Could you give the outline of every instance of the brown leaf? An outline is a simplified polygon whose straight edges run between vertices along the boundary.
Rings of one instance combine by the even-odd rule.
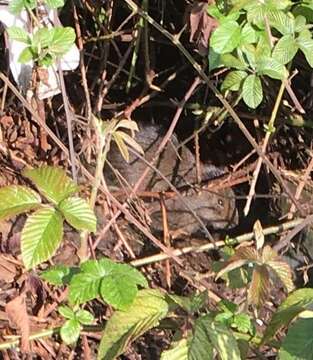
[[[29,318],[27,312],[25,298],[25,294],[21,294],[6,304],[5,308],[5,312],[6,312],[10,321],[21,330],[21,352],[27,353],[30,351],[29,336],[30,331],[29,322]]]
[[[268,297],[270,290],[270,278],[268,270],[265,265],[255,265],[252,276],[252,280],[248,292],[248,302],[259,307],[265,302]]]
[[[214,0],[210,0],[205,2],[195,2],[191,8],[189,17],[190,35],[190,42],[195,42],[197,45],[199,53],[203,56],[207,54],[209,43],[209,39],[212,32],[217,28],[218,24],[217,20],[209,16],[207,9],[208,5],[214,3]]]
[[[17,271],[16,267],[13,262],[14,261],[10,262],[11,257],[13,261],[13,259],[14,258],[9,255],[4,255],[0,254],[0,281],[3,281],[7,283],[11,283],[14,279],[16,275]]]

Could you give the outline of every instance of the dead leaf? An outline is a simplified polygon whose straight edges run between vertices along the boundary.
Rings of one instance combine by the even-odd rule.
[[[248,302],[255,305],[259,307],[263,305],[267,299],[269,295],[271,287],[270,286],[270,276],[266,265],[255,265],[253,270],[252,279],[248,292]]]
[[[25,294],[21,294],[6,304],[5,308],[5,312],[7,313],[9,319],[14,325],[20,329],[21,333],[21,352],[27,353],[30,351],[29,336],[30,332],[29,319],[27,312],[25,297]]]
[[[210,16],[207,12],[208,5],[214,3],[214,0],[209,0],[205,2],[195,2],[191,8],[189,17],[190,35],[190,42],[196,43],[199,53],[203,56],[207,54],[209,45],[209,39],[211,34],[218,26],[218,21]]]
[[[256,243],[256,249],[258,250],[262,249],[265,240],[264,237],[263,229],[260,221],[258,220],[254,223],[253,230],[254,234]]]
[[[10,259],[10,255],[5,256],[1,254],[0,255],[0,281],[3,281],[7,283],[11,283],[14,279],[16,275],[17,271],[15,265],[11,262],[8,260]]]

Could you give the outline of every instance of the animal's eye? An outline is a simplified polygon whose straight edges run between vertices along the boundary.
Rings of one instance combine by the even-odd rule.
[[[224,204],[223,200],[222,199],[218,199],[218,205],[223,206]]]

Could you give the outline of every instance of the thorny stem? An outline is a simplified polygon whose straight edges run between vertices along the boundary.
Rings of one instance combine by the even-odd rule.
[[[263,229],[264,235],[274,234],[279,232],[288,230],[297,226],[303,222],[303,219],[298,219],[279,225],[270,227]],[[138,267],[153,263],[159,261],[165,260],[171,257],[163,253],[141,259],[136,260],[131,262],[132,266]],[[172,251],[175,256],[180,256],[187,253],[194,252],[201,252],[213,249],[215,244],[209,243],[203,245],[199,246],[187,247],[183,249],[176,250]],[[49,329],[33,334],[29,336],[29,340],[34,340],[53,335],[59,333],[60,327]],[[0,351],[6,349],[13,348],[19,345],[21,337],[17,336],[14,340],[8,341],[0,344]],[[260,345],[260,339],[257,337],[250,338],[252,336],[239,333],[235,333],[236,337],[252,342],[256,345]],[[236,238],[230,240],[240,243],[253,239],[254,235],[254,231],[250,233],[244,234]],[[94,329],[91,327],[86,327],[86,331],[101,331],[102,327],[95,326]],[[225,241],[216,242],[215,246],[221,247],[225,245]],[[280,348],[275,342],[271,342],[270,346]],[[105,154],[105,151],[102,153]]]
[[[172,250],[173,255],[177,257],[181,256],[188,253],[195,252],[202,252],[212,250],[216,247],[221,247],[225,246],[225,243],[238,244],[254,239],[255,233],[251,232],[242,235],[235,238],[228,239],[227,241],[216,241],[215,244],[208,242],[200,246],[190,246],[180,249]],[[301,218],[279,225],[273,226],[263,229],[264,235],[274,234],[279,232],[288,230],[295,227],[303,222],[303,218]],[[129,263],[133,266],[138,267],[165,260],[169,258],[168,254],[161,253],[154,255],[140,259],[134,260]]]
[[[151,17],[145,12],[132,0],[124,0],[133,11],[137,12],[140,16],[144,17],[147,21],[159,31],[174,44],[181,52],[191,64],[208,86],[213,92],[218,99],[228,111],[230,115],[238,126],[254,149],[257,151],[258,155],[262,157],[264,162],[269,168],[275,177],[279,182],[294,204],[295,204],[301,215],[303,215],[303,212],[300,207],[293,194],[288,187],[282,177],[273,164],[269,160],[248,130],[232,107],[229,103],[212,83],[207,74],[203,70],[200,65],[196,62],[192,56],[182,44],[170,33],[160,25]]]
[[[110,134],[107,139],[102,135],[99,121],[93,117],[93,122],[95,130],[97,135],[98,143],[98,147],[97,151],[98,151],[96,162],[96,167],[94,179],[90,196],[89,201],[90,208],[93,210],[95,206],[97,196],[101,183],[103,169],[109,149],[110,145]],[[80,248],[77,253],[79,257],[81,262],[82,262],[88,259],[88,241],[89,231],[81,231],[81,243]]]
[[[280,88],[277,96],[271,116],[270,120],[269,120],[267,132],[266,132],[264,140],[262,147],[262,153],[265,153],[270,137],[272,133],[270,130],[274,128],[274,124],[283,95],[286,85],[286,81],[288,80],[282,80]],[[259,157],[253,176],[249,192],[244,210],[244,215],[247,216],[249,212],[250,208],[251,202],[255,193],[255,189],[257,181],[263,161],[262,157]]]

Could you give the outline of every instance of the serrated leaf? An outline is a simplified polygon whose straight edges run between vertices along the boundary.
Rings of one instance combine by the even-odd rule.
[[[75,314],[76,319],[78,320],[80,324],[86,325],[90,325],[94,321],[94,317],[89,311],[81,309],[79,309]]]
[[[75,318],[75,314],[73,310],[67,306],[59,306],[58,311],[63,317],[69,319],[73,319]]]
[[[222,64],[226,67],[233,68],[239,70],[244,70],[248,69],[248,66],[243,60],[239,59],[233,55],[231,54],[223,54],[220,59],[221,63]]]
[[[49,31],[52,31],[52,37],[51,42],[49,46],[49,50],[54,54],[60,56],[65,54],[71,47],[74,43],[76,37],[74,29],[70,27],[55,27]]]
[[[123,353],[129,344],[150,329],[158,325],[160,320],[161,320],[167,316],[169,309],[168,304],[165,300],[165,296],[158,290],[147,289],[139,291],[133,303],[127,311],[116,311],[106,324],[98,351],[98,360],[113,360]]]
[[[9,10],[12,14],[17,15],[25,8],[34,9],[36,5],[36,0],[11,0],[9,3]]]
[[[211,36],[210,42],[210,46],[213,48],[216,53],[220,54],[224,54],[232,52],[240,43],[240,28],[239,24],[235,21],[228,21],[223,23],[215,30]]]
[[[209,359],[213,358],[212,347],[213,346],[217,352],[221,360],[240,360],[240,352],[235,338],[230,330],[223,324],[215,321],[211,315],[204,315],[196,320],[194,332],[194,337],[191,342],[189,354],[190,359]]]
[[[254,224],[253,228],[255,240],[256,242],[256,249],[259,250],[263,248],[264,242],[264,235],[262,226],[260,221],[258,219]]]
[[[303,36],[299,36],[297,39],[297,43],[299,46],[299,47],[305,56],[305,57],[311,68],[313,68],[313,40],[310,36],[310,38]]]
[[[313,289],[308,288],[306,289],[300,289],[296,290],[288,296],[278,308],[267,327],[262,340],[262,343],[265,343],[271,339],[281,327],[286,325],[299,314],[305,310],[312,308],[313,304]]]
[[[272,57],[262,57],[257,63],[257,70],[258,74],[262,75],[266,75],[274,79],[281,80],[285,79],[288,77],[288,73],[286,69],[283,64],[282,64]]]
[[[78,339],[80,335],[81,326],[79,322],[74,319],[70,319],[72,320],[67,320],[62,327],[61,326],[60,333],[61,337],[65,344],[70,344],[75,343]]]
[[[97,220],[95,214],[90,208],[89,204],[83,199],[78,197],[69,197],[61,201],[59,205],[59,209],[65,218],[67,222],[77,230],[88,230],[94,232],[96,231]]]
[[[28,34],[23,28],[15,26],[10,26],[12,27],[7,28],[7,33],[8,31],[9,37],[13,40],[14,40],[27,44],[31,43],[30,42],[30,38]]]
[[[298,360],[302,359],[306,360],[313,359],[313,337],[311,336],[313,333],[313,318],[300,318],[290,327],[286,336],[283,340],[281,346],[279,350],[279,360]]]
[[[170,349],[162,352],[160,360],[189,360],[192,358],[188,357],[188,340],[184,338],[179,341],[172,343]]]
[[[246,23],[243,27],[241,33],[241,43],[245,43],[248,44],[252,43],[256,43],[258,39],[257,33],[250,23]]]
[[[51,284],[56,285],[67,285],[70,281],[73,276],[74,275],[80,272],[79,268],[65,266],[63,265],[57,265],[45,271],[40,274],[41,278],[42,278],[47,281]]]
[[[63,233],[63,219],[59,212],[53,208],[47,207],[38,210],[29,216],[22,231],[21,238],[21,246],[22,258],[26,268],[29,269],[51,258],[55,253],[62,239]]]
[[[54,9],[59,8],[64,6],[64,0],[45,0],[45,2],[50,9]]]
[[[21,53],[19,56],[18,61],[19,62],[23,64],[25,64],[33,60],[35,56],[30,47],[26,47]]]
[[[295,26],[294,19],[292,16],[287,14],[282,11],[279,11],[273,10],[268,12],[267,11],[267,15],[270,25],[280,32],[282,35],[293,34]]]
[[[232,71],[228,73],[223,82],[221,88],[222,91],[230,90],[233,91],[238,91],[240,88],[242,84],[244,79],[247,77],[247,73],[244,71]]]
[[[293,275],[292,270],[288,263],[282,260],[274,250],[269,246],[265,246],[263,250],[262,255],[263,263],[267,265],[276,275],[280,280],[287,290],[289,292],[293,290],[294,288],[293,279],[292,281]]]
[[[78,187],[73,180],[68,177],[63,169],[57,167],[47,166],[43,166],[36,169],[30,169],[23,171],[23,175],[30,179],[34,183],[38,189],[47,199],[55,204],[59,203],[64,199],[78,191]]]
[[[251,108],[254,109],[258,107],[262,101],[263,99],[263,91],[261,82],[260,78],[256,75],[254,74],[250,74],[244,81],[242,90],[243,98],[244,102]]]
[[[31,189],[24,186],[14,185],[11,185],[0,188],[0,220],[23,213],[36,208],[41,204],[41,199],[38,193],[37,193]]]
[[[112,134],[112,136],[118,148],[121,155],[127,163],[128,161],[129,163],[129,151],[127,146],[120,135],[119,132],[116,132]]]
[[[255,263],[259,261],[259,256],[257,252],[254,248],[250,247],[242,247],[238,249],[234,255],[230,257],[228,261],[226,262],[226,266],[221,269],[216,276],[216,278],[220,278],[221,277],[226,273],[230,271],[232,271],[245,265],[249,265],[251,263]]]
[[[286,64],[290,62],[294,57],[296,54],[298,50],[298,46],[293,36],[291,35],[286,35],[279,39],[279,40],[276,44],[273,51],[272,57],[282,64]]]
[[[127,133],[118,131],[117,134],[118,132],[120,136],[127,145],[132,147],[134,149],[141,154],[144,154],[144,152],[141,146],[130,136]]]
[[[251,283],[248,290],[248,302],[258,307],[262,306],[268,298],[270,291],[270,276],[266,265],[255,265],[253,270]]]
[[[126,264],[118,264],[106,258],[104,258],[98,261],[94,260],[89,260],[81,265],[81,273],[74,275],[71,281],[69,299],[72,304],[80,304],[98,297],[102,296],[105,301],[117,308],[125,308],[132,302],[137,292],[137,285],[145,287],[147,286],[147,282],[143,275],[137,270]]]
[[[32,41],[32,46],[38,47],[40,49],[47,48],[51,42],[52,41],[52,37],[53,35],[52,30],[45,27],[41,28],[40,28],[34,33]]]
[[[233,319],[233,323],[232,325],[237,328],[239,332],[245,333],[252,332],[252,326],[250,317],[246,314],[236,314]]]

